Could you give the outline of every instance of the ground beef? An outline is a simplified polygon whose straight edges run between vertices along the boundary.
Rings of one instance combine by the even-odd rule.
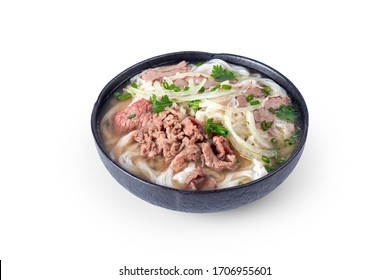
[[[134,138],[137,142],[141,144],[140,151],[141,149],[141,155],[150,158],[154,158],[157,156],[163,156],[166,161],[170,161],[182,150],[181,142],[184,137],[184,132],[182,131],[182,127],[180,123],[184,117],[178,111],[171,108],[167,108],[162,112],[157,114],[153,114],[149,120],[137,133]]]
[[[229,145],[226,138],[219,136],[213,136],[213,140],[217,154],[217,156],[213,150],[211,143],[202,143],[202,152],[204,157],[205,163],[208,166],[212,169],[219,171],[225,170],[229,170],[233,169],[236,165],[237,161],[236,157]]]
[[[188,146],[187,145],[183,145],[183,149],[181,151],[172,161],[170,165],[175,172],[177,172],[187,166],[187,163],[192,161],[196,162],[201,161],[202,156],[202,152],[200,148],[197,144],[192,144]],[[187,139],[189,138],[184,138]]]

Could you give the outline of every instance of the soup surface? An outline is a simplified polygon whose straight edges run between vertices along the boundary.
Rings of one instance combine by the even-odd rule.
[[[125,86],[114,93],[107,103],[100,125],[100,131],[107,154],[125,170],[143,179],[160,185],[187,190],[210,190],[241,185],[257,179],[276,169],[288,159],[295,147],[298,137],[299,130],[296,124],[298,113],[284,89],[271,80],[240,66],[229,64],[222,60],[216,59],[201,63],[193,64],[183,61],[178,64],[149,69],[131,78]]]

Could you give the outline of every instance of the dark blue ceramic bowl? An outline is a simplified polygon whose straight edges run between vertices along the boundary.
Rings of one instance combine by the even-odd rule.
[[[98,152],[104,164],[113,177],[124,187],[135,195],[146,201],[159,206],[174,210],[188,212],[197,212],[201,213],[223,211],[235,208],[254,201],[263,197],[271,192],[286,179],[295,167],[300,158],[304,148],[308,130],[308,111],[304,99],[296,87],[284,76],[274,69],[258,61],[238,55],[228,54],[219,54],[191,51],[187,51],[166,54],[151,58],[136,64],[130,67],[118,75],[107,84],[100,94],[94,106],[91,119],[92,131],[96,144]],[[103,142],[99,132],[99,123],[102,116],[102,110],[105,103],[112,94],[126,83],[128,79],[146,69],[164,65],[174,64],[184,60],[191,62],[207,61],[211,59],[221,59],[233,64],[240,65],[268,77],[276,82],[286,90],[293,103],[298,109],[301,117],[298,124],[301,128],[300,138],[296,148],[292,155],[282,166],[259,179],[246,184],[235,187],[210,191],[188,191],[175,189],[150,183],[127,172],[109,158],[103,147]]]

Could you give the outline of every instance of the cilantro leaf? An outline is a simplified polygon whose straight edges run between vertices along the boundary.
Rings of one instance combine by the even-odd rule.
[[[195,100],[187,102],[187,105],[196,112],[199,110],[199,104],[201,100]]]
[[[226,80],[232,80],[236,79],[236,77],[233,71],[228,71],[225,69],[220,65],[214,65],[213,67],[211,76],[217,81],[220,82],[222,82]]]
[[[210,134],[210,132],[213,132],[222,136],[225,137],[227,136],[229,132],[228,129],[227,129],[221,125],[216,123],[213,123],[213,118],[209,118],[211,119],[207,119],[207,121],[205,129],[206,134]]]
[[[157,95],[153,94],[150,99],[151,104],[152,102],[153,107],[153,111],[154,113],[158,113],[162,112],[165,108],[166,107],[168,107],[172,106],[172,102],[167,95],[165,95],[161,97],[161,101],[158,101],[156,96]]]
[[[290,105],[286,106],[287,105],[281,105],[279,109],[276,113],[276,115],[279,119],[288,121],[293,122],[297,119],[297,112],[294,106]]]

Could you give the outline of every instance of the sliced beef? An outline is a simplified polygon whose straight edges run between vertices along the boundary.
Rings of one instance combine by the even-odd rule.
[[[217,188],[217,185],[215,179],[207,175],[205,175],[201,167],[196,167],[192,172],[187,178],[185,181],[188,185],[188,189],[193,190],[213,190]]]
[[[179,154],[172,160],[171,165],[170,165],[175,172],[177,172],[186,167],[188,162],[194,161],[195,162],[200,161],[202,156],[202,152],[198,145],[194,144],[191,144],[191,145],[183,147],[183,148]]]
[[[239,105],[239,107],[245,107],[249,106],[249,104],[246,100],[247,96],[242,94],[242,95],[237,96],[236,99],[238,101]]]
[[[258,129],[261,129],[261,123],[264,121],[269,122],[273,122],[275,121],[277,117],[267,109],[272,108],[275,110],[279,109],[281,105],[288,105],[289,101],[287,97],[277,96],[274,97],[269,97],[266,101],[265,100],[263,105],[264,107],[257,109],[253,111],[254,117],[255,122]]]
[[[268,122],[273,121],[271,122],[275,121],[276,117],[275,115],[271,113],[268,109],[262,107],[262,108],[257,109],[253,111],[254,119],[256,124],[260,123],[265,120],[266,121]]]
[[[254,88],[250,88],[246,90],[245,95],[247,96],[251,94],[253,94],[255,98],[259,98],[261,99],[265,98],[265,95],[263,91],[258,87],[252,87]]]
[[[205,163],[208,166],[212,169],[219,171],[226,170],[231,170],[236,166],[237,160],[227,141],[224,137],[220,136],[214,136],[213,139],[216,148],[217,156],[214,152],[210,143],[202,143],[202,152],[204,157]]]
[[[152,69],[147,70],[142,74],[141,79],[152,82],[156,80],[162,80],[162,78],[175,75],[175,74],[180,73],[188,72],[189,71],[188,66],[186,61],[183,61],[175,65],[164,66]]]
[[[176,79],[173,83],[174,85],[180,87],[184,87],[188,85],[188,82],[184,79]]]
[[[201,83],[204,78],[206,78],[207,79],[204,85],[202,86],[206,89],[208,89],[217,85],[219,83],[214,80],[215,79],[210,79],[206,77],[202,76],[201,76],[196,79],[195,78],[195,83]]]
[[[272,108],[276,110],[282,105],[288,105],[289,103],[289,101],[287,97],[277,96],[273,97],[269,97],[264,103],[264,107],[267,109]]]
[[[113,119],[113,123],[117,132],[124,133],[139,129],[152,118],[152,109],[153,107],[151,103],[145,99],[141,99],[135,102],[130,106],[123,109],[114,115]],[[130,119],[128,117],[133,114],[136,116]]]
[[[254,98],[258,98],[262,99],[265,98],[265,95],[262,90],[258,87],[254,87],[248,89],[240,95],[236,97],[237,100],[239,104],[239,107],[245,107],[249,106],[249,102],[247,101],[246,100],[247,97],[252,94],[254,95]]]

